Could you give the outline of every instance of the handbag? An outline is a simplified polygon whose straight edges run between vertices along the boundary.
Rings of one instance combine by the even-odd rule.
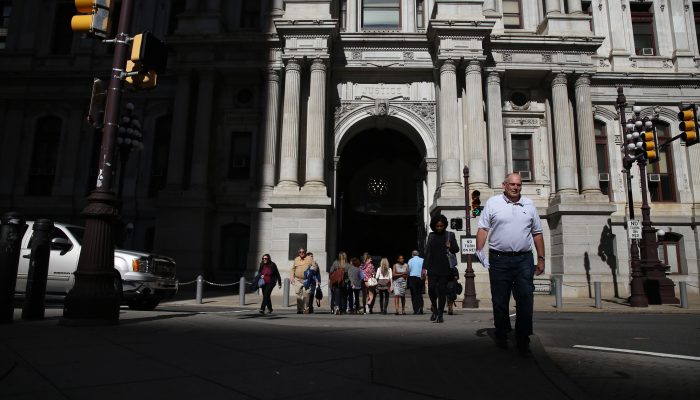
[[[263,276],[260,276],[260,277],[257,282],[258,288],[265,286],[265,281]]]
[[[377,279],[374,277],[370,277],[367,281],[367,286],[369,287],[373,287],[377,285],[378,283]]]
[[[456,268],[458,264],[458,261],[455,253],[450,252],[449,249],[446,251],[450,267],[451,268]],[[451,232],[449,232],[449,237],[450,239],[454,237],[454,234]]]

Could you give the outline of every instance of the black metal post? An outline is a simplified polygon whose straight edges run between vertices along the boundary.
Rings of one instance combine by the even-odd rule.
[[[22,239],[27,227],[25,222],[17,212],[9,212],[4,214],[0,220],[0,323],[7,323],[12,322],[14,314],[14,297],[20,252],[20,248]]]
[[[44,319],[44,308],[51,243],[54,226],[53,221],[46,219],[40,219],[34,222],[31,244],[31,253],[26,286],[25,297],[21,318],[25,320],[40,319]]]
[[[472,266],[472,254],[466,254],[467,262],[467,267],[464,276],[465,280],[464,291],[464,296],[462,304],[462,308],[478,308],[479,301],[476,297],[475,286],[475,275]],[[465,194],[465,200],[466,222],[465,231],[468,238],[471,237],[470,216],[469,178],[469,169],[466,165],[463,170]]]
[[[120,106],[123,87],[123,75],[130,48],[129,44],[131,19],[134,2],[130,0],[123,0],[119,19],[118,32],[115,39],[115,49],[110,80],[106,96],[105,117],[96,187],[88,197],[88,205],[83,211],[86,221],[84,240],[75,276],[75,284],[65,299],[62,324],[117,324],[119,317],[120,297],[114,287],[114,226],[119,214],[117,203],[112,187],[114,172],[115,145],[118,127]]]
[[[632,276],[630,287],[631,294],[629,298],[630,307],[647,307],[648,303],[644,287],[644,278],[640,266],[639,247],[636,239],[632,239],[630,246],[630,265]],[[631,186],[632,182],[631,170],[633,162],[630,152],[625,144],[625,158],[623,162],[627,177],[627,192],[629,216],[630,221],[634,219],[634,205]],[[625,111],[627,105],[625,96],[624,96],[622,87],[618,87],[618,91],[617,104],[619,112],[622,131],[623,136],[627,134]]]

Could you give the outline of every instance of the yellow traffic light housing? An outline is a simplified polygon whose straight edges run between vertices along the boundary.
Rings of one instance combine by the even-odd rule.
[[[471,213],[472,217],[476,217],[480,215],[483,208],[481,206],[480,195],[480,191],[478,190],[473,190],[471,194]]]
[[[651,164],[659,161],[658,150],[658,145],[655,131],[651,127],[651,130],[644,131],[640,136],[642,143],[642,147],[643,153],[649,164]]]
[[[690,105],[682,108],[678,114],[678,118],[680,122],[679,127],[681,131],[681,139],[685,142],[687,147],[697,144],[700,140],[699,135],[698,136],[699,130],[697,118],[697,112],[695,104]]]
[[[144,89],[154,88],[157,84],[157,73],[164,73],[168,55],[166,45],[151,33],[147,31],[136,35],[132,38],[130,59],[127,61],[126,70],[126,82],[135,88]]]
[[[99,37],[108,37],[110,30],[111,22],[109,17],[113,4],[113,0],[74,0],[76,10],[82,15],[76,15],[71,18],[71,29],[75,32],[89,33]]]

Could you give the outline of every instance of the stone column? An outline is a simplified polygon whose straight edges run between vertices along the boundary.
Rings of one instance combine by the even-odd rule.
[[[283,0],[272,0],[270,6],[270,10],[266,14],[266,25],[268,33],[276,33],[276,29],[274,24],[274,20],[282,17],[284,13],[284,9]]]
[[[576,166],[575,139],[573,130],[571,124],[571,119],[568,99],[567,82],[567,77],[565,73],[558,73],[552,82],[552,96],[554,119],[554,130],[556,149],[556,160],[557,194],[564,193],[577,193],[576,180]]]
[[[357,32],[358,12],[358,0],[348,0],[346,8],[346,32]]]
[[[575,85],[576,107],[578,131],[578,138],[582,186],[582,193],[591,192],[600,194],[598,178],[598,171],[595,142],[593,123],[593,117],[591,95],[591,82],[590,77],[586,74],[582,74],[576,81]]]
[[[561,13],[560,2],[560,0],[545,0],[545,13],[546,15],[552,13]]]
[[[315,58],[310,68],[310,94],[308,102],[307,119],[306,156],[306,175],[305,184],[303,190],[310,189],[323,189],[325,195],[324,165],[324,147],[326,88],[326,61],[320,58]]]
[[[178,74],[173,114],[171,143],[168,158],[169,167],[167,171],[167,186],[171,186],[175,190],[182,189],[183,177],[184,153],[186,149],[189,110],[190,104],[191,81],[190,72]]]
[[[275,172],[277,145],[277,140],[279,113],[279,83],[280,79],[278,70],[270,69],[267,75],[267,94],[266,115],[264,136],[262,182],[262,186],[263,190],[271,190],[275,184]]]
[[[416,4],[415,0],[408,0],[407,5],[406,3],[407,8],[406,13],[407,14],[406,29],[407,32],[416,32]]]
[[[582,5],[581,0],[567,0],[568,9],[568,13],[570,14],[577,13],[582,13]]]
[[[490,169],[490,181],[491,187],[498,188],[505,177],[506,172],[505,145],[503,127],[502,109],[501,88],[500,83],[501,81],[499,72],[490,72],[487,81],[488,134]]]
[[[483,6],[483,10],[486,11],[496,11],[496,0],[484,0]]]
[[[481,63],[477,60],[473,60],[468,63],[465,73],[465,83],[466,95],[464,99],[466,104],[465,145],[464,153],[468,160],[470,185],[474,185],[475,187],[488,186],[488,174],[487,159],[488,149],[486,133],[484,130],[483,95]]]
[[[440,191],[442,196],[450,192],[449,195],[459,195],[461,188],[461,172],[459,156],[459,132],[457,123],[458,119],[457,87],[456,72],[456,66],[454,60],[444,60],[440,68],[439,118],[440,118],[438,137],[440,166]]]
[[[298,156],[299,134],[299,114],[301,66],[299,59],[288,59],[285,69],[285,79],[283,113],[283,121],[281,141],[281,149],[280,180],[277,187],[293,189],[298,189]]]
[[[203,71],[200,77],[197,104],[196,120],[192,161],[190,185],[191,188],[206,186],[208,181],[209,170],[211,129],[211,124],[212,108],[214,89],[214,71]]]

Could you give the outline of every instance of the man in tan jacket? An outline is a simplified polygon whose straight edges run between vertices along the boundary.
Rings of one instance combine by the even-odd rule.
[[[307,294],[304,288],[304,273],[313,262],[313,257],[306,254],[306,249],[302,248],[299,248],[297,257],[295,257],[291,271],[290,282],[294,285],[298,285],[295,289],[297,300],[297,313],[301,315],[304,311],[304,298]]]

